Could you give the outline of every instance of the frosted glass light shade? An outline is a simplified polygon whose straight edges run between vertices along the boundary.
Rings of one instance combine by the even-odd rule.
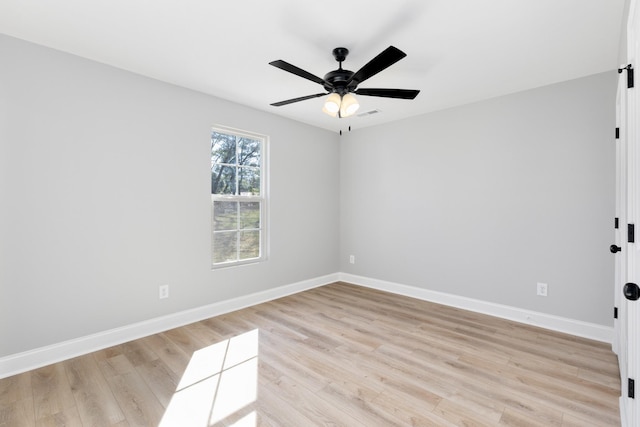
[[[342,97],[342,102],[340,108],[340,117],[347,117],[352,115],[359,109],[359,104],[356,98],[352,94],[348,93]]]
[[[331,93],[325,102],[324,106],[324,110],[325,110],[331,115],[335,116],[338,112],[340,109],[341,102],[341,98],[339,94],[335,93]]]

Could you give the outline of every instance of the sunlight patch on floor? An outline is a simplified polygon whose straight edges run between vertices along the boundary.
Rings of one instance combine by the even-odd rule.
[[[194,352],[187,367],[160,423],[160,427],[188,426],[209,427],[240,411],[255,402],[257,398],[258,360],[258,328],[227,340],[222,341]],[[255,411],[251,411],[232,425],[236,427],[255,427],[257,421]]]

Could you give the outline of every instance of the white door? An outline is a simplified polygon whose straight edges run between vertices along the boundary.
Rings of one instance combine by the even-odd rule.
[[[640,230],[640,160],[640,120],[638,116],[639,92],[634,81],[634,87],[626,90],[626,101],[622,110],[626,110],[622,115],[624,127],[620,132],[624,135],[621,154],[626,168],[624,183],[622,187],[626,186],[626,223],[621,222],[619,231],[621,235],[622,256],[619,282],[622,286],[622,297],[618,296],[620,301],[618,325],[620,333],[618,346],[622,386],[620,402],[621,417],[623,426],[640,426],[640,396],[635,397],[635,392],[638,387],[631,383],[637,381],[640,370],[640,300],[633,300],[632,291],[640,282],[640,236],[629,239],[628,228],[629,223]],[[631,0],[627,30],[627,60],[632,68],[636,68],[637,60],[640,56],[640,13],[636,0]],[[625,82],[631,70],[624,70],[621,76]]]

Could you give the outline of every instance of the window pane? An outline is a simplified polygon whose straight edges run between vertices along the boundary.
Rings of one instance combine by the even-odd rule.
[[[235,135],[223,134],[215,132],[212,132],[211,143],[211,157],[212,163],[221,163],[236,164],[236,139]]]
[[[239,259],[241,260],[254,258],[258,258],[260,255],[260,231],[244,231],[240,233],[240,248]]]
[[[211,180],[211,190],[212,194],[236,194],[236,180],[235,178],[236,168],[234,167],[218,165],[212,165]]]
[[[253,139],[245,138],[238,138],[238,165],[243,166],[247,166],[260,167],[261,141]]]
[[[245,262],[253,262],[265,258],[264,226],[262,220],[266,204],[262,187],[267,179],[264,153],[267,141],[263,136],[221,128],[211,130],[211,160],[212,240],[212,259],[214,266],[223,267]]]
[[[234,231],[230,232],[213,233],[213,263],[222,263],[226,262],[237,261],[237,238],[238,232]]]
[[[234,201],[215,201],[213,214],[214,228],[215,231],[224,230],[236,230],[238,225],[238,203]]]
[[[260,202],[240,202],[240,229],[255,229],[260,228]]]
[[[250,168],[242,167],[238,169],[239,176],[238,179],[238,185],[240,189],[240,195],[260,195],[260,168]]]

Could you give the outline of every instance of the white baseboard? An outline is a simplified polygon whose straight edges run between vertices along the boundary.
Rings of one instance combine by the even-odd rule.
[[[489,315],[547,329],[608,343],[612,343],[614,335],[613,327],[610,327],[547,314],[484,301],[459,296],[370,278],[344,273],[339,273],[340,280],[349,283],[406,296]]]
[[[603,342],[611,343],[613,339],[613,328],[604,326],[522,309],[410,286],[344,273],[335,273],[328,275],[303,281],[260,292],[183,311],[82,337],[0,358],[0,379],[41,367],[64,360],[202,320],[338,281],[342,281],[362,286],[428,301],[489,315]]]
[[[303,281],[212,304],[159,317],[148,320],[47,346],[0,358],[0,379],[92,352],[178,327],[272,300],[338,281],[339,273],[329,275]]]

